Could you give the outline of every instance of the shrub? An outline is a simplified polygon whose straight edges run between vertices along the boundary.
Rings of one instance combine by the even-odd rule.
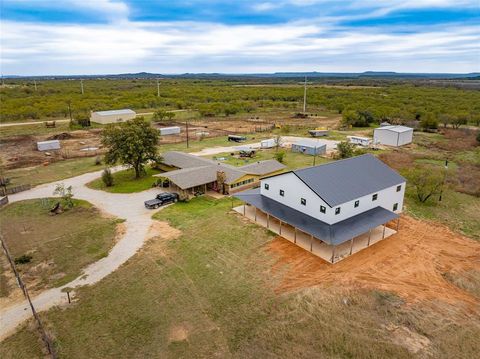
[[[102,161],[100,156],[96,156],[95,159],[95,165],[101,165]]]
[[[72,186],[67,187],[66,188],[64,183],[60,183],[62,184],[57,184],[53,193],[55,195],[59,195],[62,199],[64,203],[64,207],[67,208],[71,208],[74,206],[73,197]]]
[[[102,174],[102,180],[106,187],[110,187],[114,185],[114,179],[110,169],[109,168],[105,168]]]
[[[338,155],[338,158],[342,159],[347,158],[353,157],[355,153],[355,146],[347,141],[343,141],[337,144]]]
[[[283,163],[284,161],[285,155],[285,151],[279,151],[274,154],[274,157],[278,162]]]
[[[25,264],[30,262],[31,261],[33,257],[29,255],[25,255],[25,254],[23,255],[15,258],[14,261],[15,264]]]

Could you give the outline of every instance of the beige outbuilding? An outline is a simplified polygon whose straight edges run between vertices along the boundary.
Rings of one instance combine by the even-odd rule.
[[[105,124],[122,122],[133,119],[137,116],[134,110],[128,109],[119,109],[121,110],[98,111],[91,113],[91,121],[96,123]]]

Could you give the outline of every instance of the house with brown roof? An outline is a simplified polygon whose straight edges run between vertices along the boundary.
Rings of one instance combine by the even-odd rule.
[[[197,193],[204,193],[210,190],[218,192],[222,194],[229,194],[257,186],[261,178],[281,173],[285,169],[284,165],[275,160],[268,160],[252,163],[239,167],[203,158],[186,153],[174,151],[163,153],[159,167],[167,172],[155,175],[155,176],[169,181],[171,190],[187,196],[193,195]]]

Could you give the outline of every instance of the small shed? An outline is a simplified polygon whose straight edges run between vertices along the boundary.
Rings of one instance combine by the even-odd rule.
[[[303,139],[293,143],[291,148],[292,152],[296,152],[311,155],[321,155],[326,154],[326,151],[327,145],[317,140],[307,139]]]
[[[101,111],[91,112],[91,121],[96,123],[105,124],[122,122],[136,118],[136,113],[130,109],[121,109],[117,110]]]
[[[413,139],[413,128],[408,127],[404,126],[398,126],[393,125],[389,126],[385,126],[374,129],[374,143],[379,144],[397,147],[411,143]]]
[[[276,146],[276,139],[271,138],[273,139],[269,139],[263,140],[261,142],[261,148],[266,148],[264,149],[272,148]]]
[[[37,142],[37,147],[38,151],[44,151],[57,150],[61,148],[59,140],[50,140],[48,141],[43,141]]]
[[[181,130],[180,127],[176,126],[170,126],[172,127],[167,127],[159,128],[160,135],[167,135],[180,134]]]
[[[327,136],[329,135],[329,131],[326,129],[317,129],[313,130],[310,130],[308,131],[311,136],[314,137],[320,137]]]
[[[365,147],[368,147],[370,144],[371,146],[372,141],[371,139],[367,137],[355,136],[347,136],[348,141],[353,144]]]

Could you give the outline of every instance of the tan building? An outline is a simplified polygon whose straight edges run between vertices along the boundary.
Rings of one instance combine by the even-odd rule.
[[[136,118],[136,113],[130,109],[119,109],[121,110],[98,111],[91,113],[91,121],[96,123],[105,124],[123,122]]]

